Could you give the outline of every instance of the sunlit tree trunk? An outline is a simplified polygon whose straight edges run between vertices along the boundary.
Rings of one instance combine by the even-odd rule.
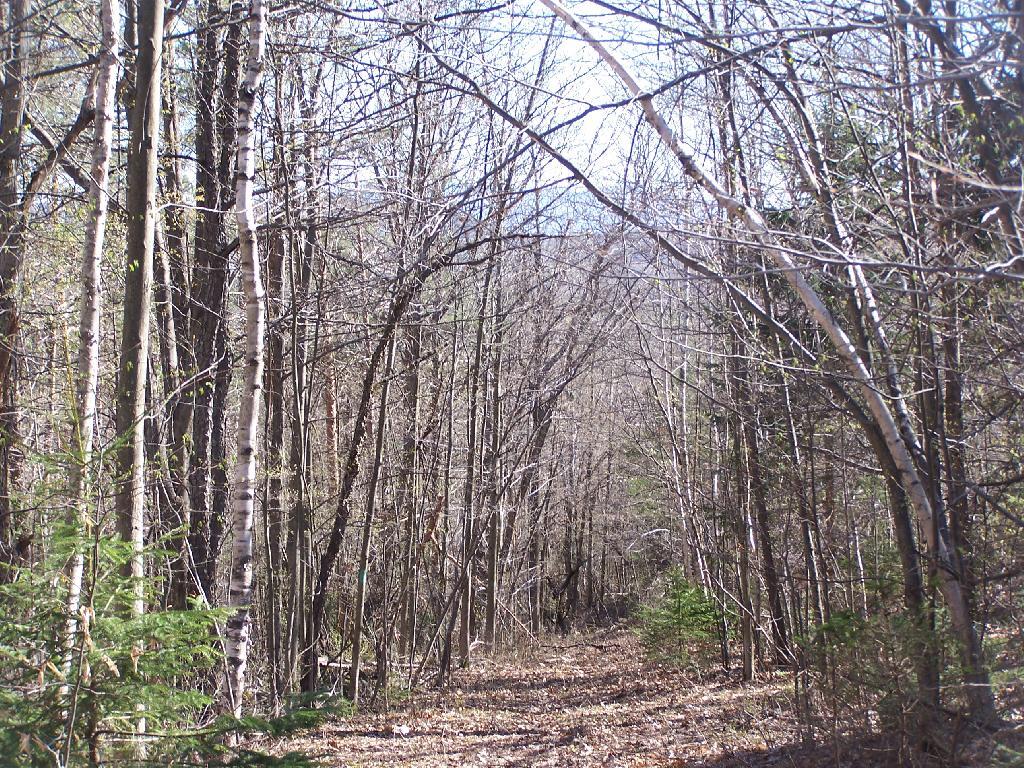
[[[128,161],[127,220],[127,261],[115,425],[120,445],[115,455],[115,505],[119,535],[134,551],[125,574],[133,580],[131,614],[140,617],[144,610],[144,569],[143,551],[145,532],[145,420],[150,314],[152,296],[156,223],[156,193],[161,120],[161,77],[164,7],[162,0],[139,5],[137,24],[138,51],[135,65],[134,102],[131,112]],[[145,719],[140,717],[137,723],[138,732],[145,732]]]
[[[242,285],[245,302],[245,353],[237,431],[232,493],[232,563],[227,606],[233,610],[225,631],[225,649],[227,668],[228,703],[235,718],[242,714],[249,649],[250,613],[253,577],[253,529],[257,441],[264,352],[264,291],[257,252],[256,221],[253,198],[255,167],[255,100],[262,77],[266,30],[266,10],[261,0],[252,0],[249,21],[249,44],[244,76],[238,94],[237,130],[238,144],[235,171],[235,211],[239,234],[239,255]]]
[[[86,221],[80,304],[79,346],[76,374],[76,411],[74,443],[76,456],[72,469],[72,525],[84,537],[88,535],[92,519],[91,469],[97,400],[101,293],[100,272],[108,207],[109,183],[109,165],[111,154],[119,48],[120,3],[116,0],[102,0],[100,11],[102,43],[96,77],[94,95],[95,118],[91,170],[91,186],[88,192],[89,213]],[[76,639],[85,560],[82,543],[77,544],[68,566],[67,622],[65,643],[64,674],[67,679],[71,670],[73,649]]]

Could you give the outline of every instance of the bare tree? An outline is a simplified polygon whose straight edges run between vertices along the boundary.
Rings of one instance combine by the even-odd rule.
[[[86,222],[80,307],[79,346],[76,383],[76,410],[75,429],[76,461],[72,468],[71,498],[76,503],[70,520],[83,539],[89,534],[93,518],[91,481],[99,370],[101,290],[100,275],[109,199],[109,169],[114,118],[116,77],[119,63],[119,34],[117,24],[121,5],[115,0],[103,0],[100,13],[103,37],[95,81],[94,98],[96,115],[92,150],[91,185],[89,192],[89,216]],[[68,596],[67,655],[64,662],[65,676],[71,673],[71,654],[76,638],[85,558],[81,548],[84,542],[73,553],[68,566]]]
[[[261,0],[253,0],[249,20],[249,45],[244,75],[238,96],[238,146],[236,164],[235,207],[239,233],[239,252],[245,301],[245,364],[241,401],[239,410],[232,510],[232,560],[228,606],[234,610],[225,631],[229,705],[236,718],[241,715],[249,651],[250,611],[254,567],[253,526],[256,486],[256,450],[260,400],[259,394],[263,386],[265,312],[264,291],[257,251],[256,221],[253,196],[253,178],[255,174],[255,102],[262,75],[266,33],[266,9]]]

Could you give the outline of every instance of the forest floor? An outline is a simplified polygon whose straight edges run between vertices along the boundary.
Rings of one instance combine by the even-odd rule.
[[[422,690],[382,711],[368,711],[337,719],[273,745],[273,753],[299,752],[319,766],[652,766],[708,768],[835,766],[861,767],[922,764],[902,760],[873,740],[814,745],[802,743],[792,712],[793,676],[780,673],[772,679],[747,684],[725,673],[697,676],[680,668],[647,661],[636,638],[627,630],[618,629],[599,634],[547,641],[518,656],[493,659],[478,658],[471,669],[457,671],[453,685],[445,690]]]

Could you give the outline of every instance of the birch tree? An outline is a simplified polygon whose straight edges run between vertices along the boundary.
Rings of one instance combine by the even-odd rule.
[[[239,410],[231,508],[233,541],[228,607],[234,610],[227,624],[225,641],[229,705],[236,718],[241,715],[245,688],[250,638],[250,612],[253,578],[253,530],[256,464],[260,397],[263,381],[265,313],[264,292],[257,251],[256,224],[253,195],[255,168],[255,101],[262,77],[266,32],[266,8],[261,0],[252,0],[249,19],[249,44],[244,75],[238,97],[235,213],[239,234],[239,256],[245,307],[245,361]]]
[[[101,297],[100,272],[109,201],[109,166],[111,154],[120,38],[118,30],[120,7],[118,0],[101,0],[102,43],[94,86],[95,117],[84,253],[82,264],[79,339],[76,381],[76,412],[74,441],[77,455],[72,470],[71,500],[76,507],[71,517],[74,527],[83,537],[88,534],[92,518],[91,479],[99,368],[100,321]],[[79,543],[69,563],[67,608],[68,618],[66,645],[68,652],[64,662],[65,676],[71,671],[71,651],[75,641],[85,559]]]

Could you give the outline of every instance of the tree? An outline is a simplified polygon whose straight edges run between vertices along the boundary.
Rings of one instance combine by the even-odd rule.
[[[238,112],[235,207],[239,233],[239,251],[245,300],[245,368],[238,426],[232,514],[232,568],[229,586],[229,607],[235,609],[226,629],[229,703],[236,718],[241,715],[248,654],[251,595],[253,576],[253,523],[256,488],[256,448],[259,419],[259,393],[262,387],[264,347],[264,291],[257,254],[256,224],[253,197],[253,178],[255,174],[254,127],[256,94],[262,74],[266,32],[266,10],[261,0],[253,0],[249,22],[249,44],[245,72],[238,98]]]
[[[134,552],[127,574],[133,581],[134,600],[128,608],[133,616],[141,616],[145,609],[144,594],[145,565],[143,555],[146,522],[145,439],[146,392],[149,351],[149,331],[156,224],[156,194],[161,113],[161,66],[164,20],[163,0],[142,4],[138,10],[137,37],[139,48],[135,63],[129,139],[128,188],[126,203],[127,233],[125,287],[115,424],[120,443],[116,453],[115,468],[117,483],[115,502],[119,535],[131,544]],[[140,717],[136,726],[140,733],[145,731],[145,717]]]
[[[793,714],[807,738],[897,732],[908,763],[912,745],[952,756],[965,728],[998,723],[1015,646],[1002,640],[1019,621],[1022,426],[1020,291],[1021,26],[1014,3],[855,3],[829,8],[788,0],[708,0],[687,4],[542,1],[539,13],[455,2],[429,9],[405,2],[358,10],[330,4],[152,3],[6,2],[0,6],[0,401],[0,591],[10,609],[0,615],[0,743],[78,758],[117,762],[134,741],[159,761],[231,724],[247,728],[283,713],[273,728],[337,710],[335,695],[386,703],[397,686],[457,681],[481,649],[518,652],[552,632],[587,632],[641,611],[667,577],[702,611],[700,645],[750,680],[785,665],[793,680]],[[318,714],[291,711],[316,698]]]
[[[104,0],[100,11],[103,36],[95,84],[94,98],[96,115],[92,151],[91,183],[82,267],[79,338],[79,350],[76,373],[76,415],[73,442],[76,446],[77,462],[73,467],[70,498],[77,501],[70,521],[85,540],[93,523],[91,480],[99,371],[101,289],[100,278],[103,246],[109,202],[109,169],[114,118],[116,78],[119,60],[119,35],[117,27],[120,5],[114,0]],[[71,652],[75,642],[85,564],[84,553],[77,549],[68,565],[67,632],[66,646],[69,651],[64,663],[65,675],[70,674]]]

